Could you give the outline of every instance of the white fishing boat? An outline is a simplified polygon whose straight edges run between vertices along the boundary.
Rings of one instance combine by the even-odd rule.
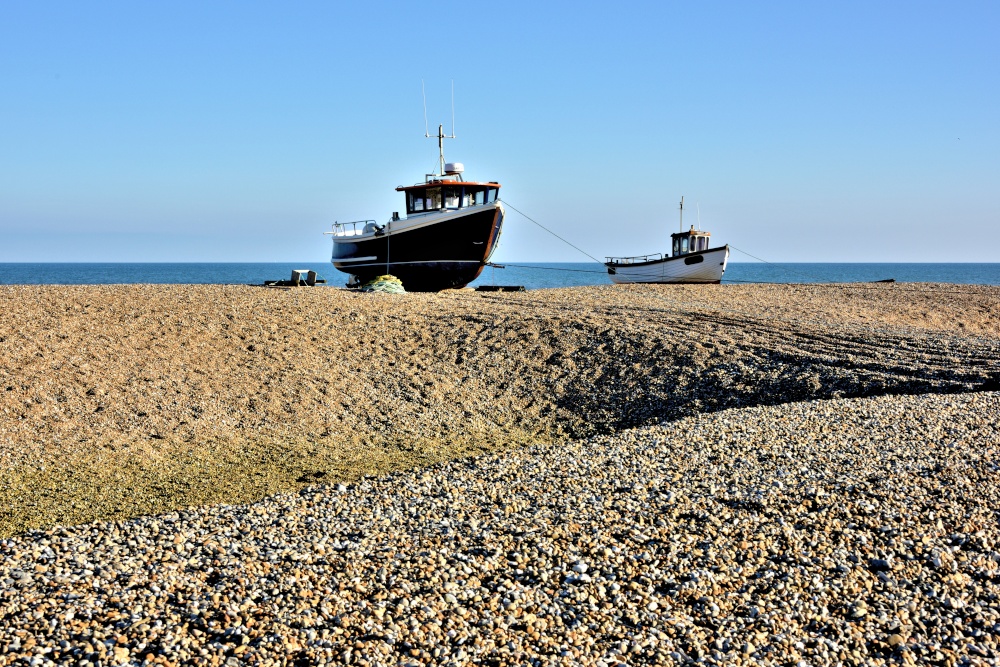
[[[613,283],[685,283],[689,284],[710,283],[720,283],[729,257],[729,245],[710,249],[710,233],[702,230],[696,230],[693,224],[688,231],[683,231],[683,196],[680,203],[681,231],[671,234],[672,244],[671,254],[660,253],[629,257],[607,257],[606,267]]]

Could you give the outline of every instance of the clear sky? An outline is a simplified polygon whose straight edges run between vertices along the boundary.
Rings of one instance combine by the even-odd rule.
[[[323,234],[334,220],[385,219],[404,206],[395,186],[419,181],[437,165],[437,141],[425,138],[421,80],[425,81],[429,125],[451,127],[451,84],[454,80],[457,140],[446,142],[446,159],[465,163],[467,179],[501,181],[501,198],[597,257],[663,251],[678,225],[677,202],[685,196],[685,222],[700,222],[716,239],[771,261],[1000,261],[1000,2],[842,1],[565,3],[199,2],[57,2],[8,0],[0,4],[0,261],[326,261],[331,243]],[[584,257],[510,211],[495,261],[586,261]]]

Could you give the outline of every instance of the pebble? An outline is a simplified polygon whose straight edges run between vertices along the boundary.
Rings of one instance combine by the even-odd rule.
[[[227,664],[475,665],[761,664],[992,664],[1000,660],[999,481],[1000,393],[978,393],[827,400],[723,410],[610,434],[458,460],[404,472],[270,496],[256,503],[206,506],[126,521],[61,526],[0,541],[0,593],[0,664]]]

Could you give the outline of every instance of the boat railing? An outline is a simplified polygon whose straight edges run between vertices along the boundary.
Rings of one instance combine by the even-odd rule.
[[[664,257],[663,253],[656,253],[648,255],[629,257],[607,257],[608,263],[622,265],[643,263],[662,260]]]
[[[342,223],[338,222],[333,223],[331,232],[327,232],[326,234],[340,237],[359,236],[371,231],[373,227],[377,227],[377,223],[373,220],[361,220]]]

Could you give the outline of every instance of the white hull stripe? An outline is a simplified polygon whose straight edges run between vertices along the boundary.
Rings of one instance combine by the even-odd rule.
[[[377,256],[366,256],[364,257],[339,259],[333,261],[344,263],[363,262],[377,259]]]

